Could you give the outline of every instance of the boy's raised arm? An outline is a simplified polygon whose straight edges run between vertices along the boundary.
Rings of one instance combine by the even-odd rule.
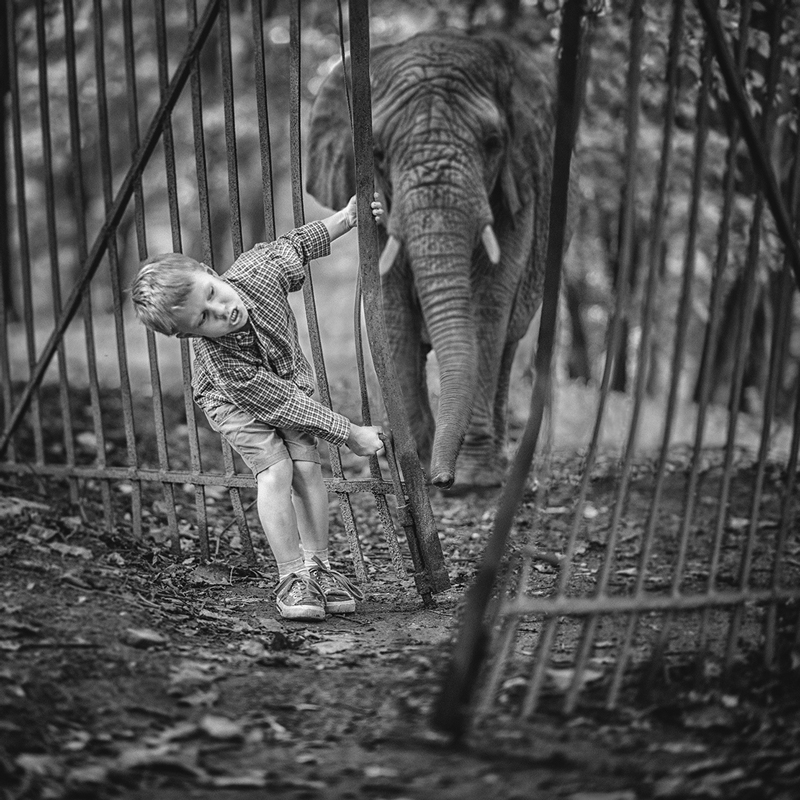
[[[357,206],[356,197],[352,196],[346,207],[323,219],[322,221],[329,233],[330,240],[333,241],[349,231],[357,225]],[[376,221],[380,221],[383,216],[384,210],[376,192],[373,200],[371,204],[373,217]]]

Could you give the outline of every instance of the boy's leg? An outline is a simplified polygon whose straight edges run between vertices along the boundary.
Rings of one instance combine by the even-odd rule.
[[[319,464],[305,461],[295,461],[293,487],[300,536],[305,554],[305,563],[312,577],[320,586],[325,597],[325,609],[331,613],[351,613],[355,611],[356,600],[364,599],[361,590],[345,576],[331,568],[328,553],[328,496]]]
[[[292,501],[293,466],[287,445],[277,430],[230,404],[225,404],[207,413],[210,425],[225,437],[241,456],[255,476],[257,488],[257,508],[260,521],[269,545],[277,563],[279,578],[277,593],[278,608],[283,617],[298,619],[323,619],[325,615],[323,598],[319,587],[309,577],[300,545],[296,513]]]
[[[257,487],[257,506],[261,524],[278,566],[279,580],[277,591],[277,605],[282,616],[291,619],[324,619],[325,607],[320,588],[310,578],[300,546],[296,514],[292,500],[292,485],[293,463],[287,458],[259,472],[256,477]]]
[[[320,464],[309,461],[293,461],[292,485],[296,522],[300,540],[307,557],[316,555],[323,559],[327,559],[329,532],[328,494],[323,478]]]
[[[279,568],[279,578],[296,569],[291,568],[304,565],[298,532],[298,523],[292,499],[292,481],[293,469],[291,460],[287,458],[259,472],[256,477],[257,489],[257,508],[260,521],[268,542]],[[282,565],[287,565],[287,569],[280,570]]]

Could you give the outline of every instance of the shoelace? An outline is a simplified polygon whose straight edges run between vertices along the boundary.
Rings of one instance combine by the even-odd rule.
[[[324,594],[319,584],[312,577],[296,573],[290,573],[281,580],[276,588],[276,595],[280,595],[284,588],[294,580],[299,581],[303,584],[303,587],[312,593],[317,592],[319,597],[323,597]]]
[[[313,556],[313,560],[317,566],[316,567],[323,575],[328,576],[334,580],[336,584],[350,593],[357,600],[363,600],[364,595],[361,589],[346,576],[335,570],[326,567],[317,556]]]

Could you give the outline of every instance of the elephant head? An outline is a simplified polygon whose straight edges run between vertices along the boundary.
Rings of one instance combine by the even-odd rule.
[[[386,325],[409,416],[421,458],[428,461],[432,483],[446,489],[454,482],[458,457],[460,483],[499,485],[505,464],[506,414],[509,373],[517,341],[525,332],[539,304],[543,277],[553,129],[551,77],[536,63],[540,58],[504,37],[445,31],[420,34],[399,44],[374,48],[371,55],[375,180],[384,197],[388,212],[381,265]],[[335,209],[345,204],[355,187],[352,141],[343,81],[344,69],[341,63],[324,81],[311,112],[306,189],[323,204]],[[440,395],[435,426],[428,399],[424,361],[432,346],[439,363]]]

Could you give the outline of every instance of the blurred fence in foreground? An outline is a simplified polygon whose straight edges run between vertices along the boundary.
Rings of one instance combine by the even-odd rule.
[[[592,440],[577,476],[539,441],[544,397],[549,392],[552,363],[537,358],[530,414],[477,579],[467,598],[467,609],[434,716],[434,725],[459,737],[495,712],[525,718],[543,705],[570,713],[583,701],[614,708],[625,689],[655,694],[690,664],[699,680],[731,679],[742,666],[791,667],[800,638],[800,536],[795,507],[800,431],[800,398],[795,359],[789,353],[800,274],[800,139],[798,135],[797,4],[727,4],[724,14],[706,0],[672,2],[668,53],[665,61],[661,145],[649,219],[637,204],[637,190],[643,65],[658,60],[645,50],[645,22],[667,6],[632,0],[630,10],[624,176],[619,226],[617,300],[609,325],[604,369]],[[663,318],[663,257],[668,216],[678,219],[684,253],[667,385],[659,424],[662,444],[654,462],[635,459],[657,318]],[[568,138],[583,94],[580,51],[591,45],[580,0],[567,0],[563,19],[559,101],[566,119],[556,136],[553,196],[569,172],[569,158],[558,175],[559,133]],[[597,442],[609,400],[622,331],[637,317],[639,330],[628,431],[616,455],[601,452]],[[761,403],[743,415],[745,371],[749,368],[758,297],[764,282],[771,283],[772,332],[764,355]],[[723,447],[707,448],[705,436],[720,337],[732,334],[727,433]],[[685,388],[690,331],[701,336],[694,441],[682,451],[671,447],[679,400]],[[676,202],[675,158],[678,127],[693,133],[689,203]],[[715,218],[716,249],[709,283],[697,275],[698,239],[709,218]],[[775,452],[776,401],[787,377],[792,402],[788,413],[789,443]],[[721,175],[707,165],[710,135],[725,137],[725,169]],[[723,328],[723,286],[736,286],[735,325]],[[554,315],[546,325],[547,281],[538,349],[552,347]],[[524,482],[539,442],[538,488],[532,493]],[[646,251],[644,276],[630,280],[636,248]],[[550,218],[550,237],[564,225],[554,198]],[[743,448],[736,429],[756,424],[758,432]],[[758,53],[764,82],[752,82],[753,51]],[[687,61],[700,65],[697,82],[686,83]],[[709,309],[700,330],[692,318],[698,306]],[[694,117],[687,118],[686,87],[694,98]],[[733,224],[746,230],[743,251]],[[553,282],[549,299],[555,306],[558,284]],[[735,44],[732,55],[727,31],[733,29]]]

